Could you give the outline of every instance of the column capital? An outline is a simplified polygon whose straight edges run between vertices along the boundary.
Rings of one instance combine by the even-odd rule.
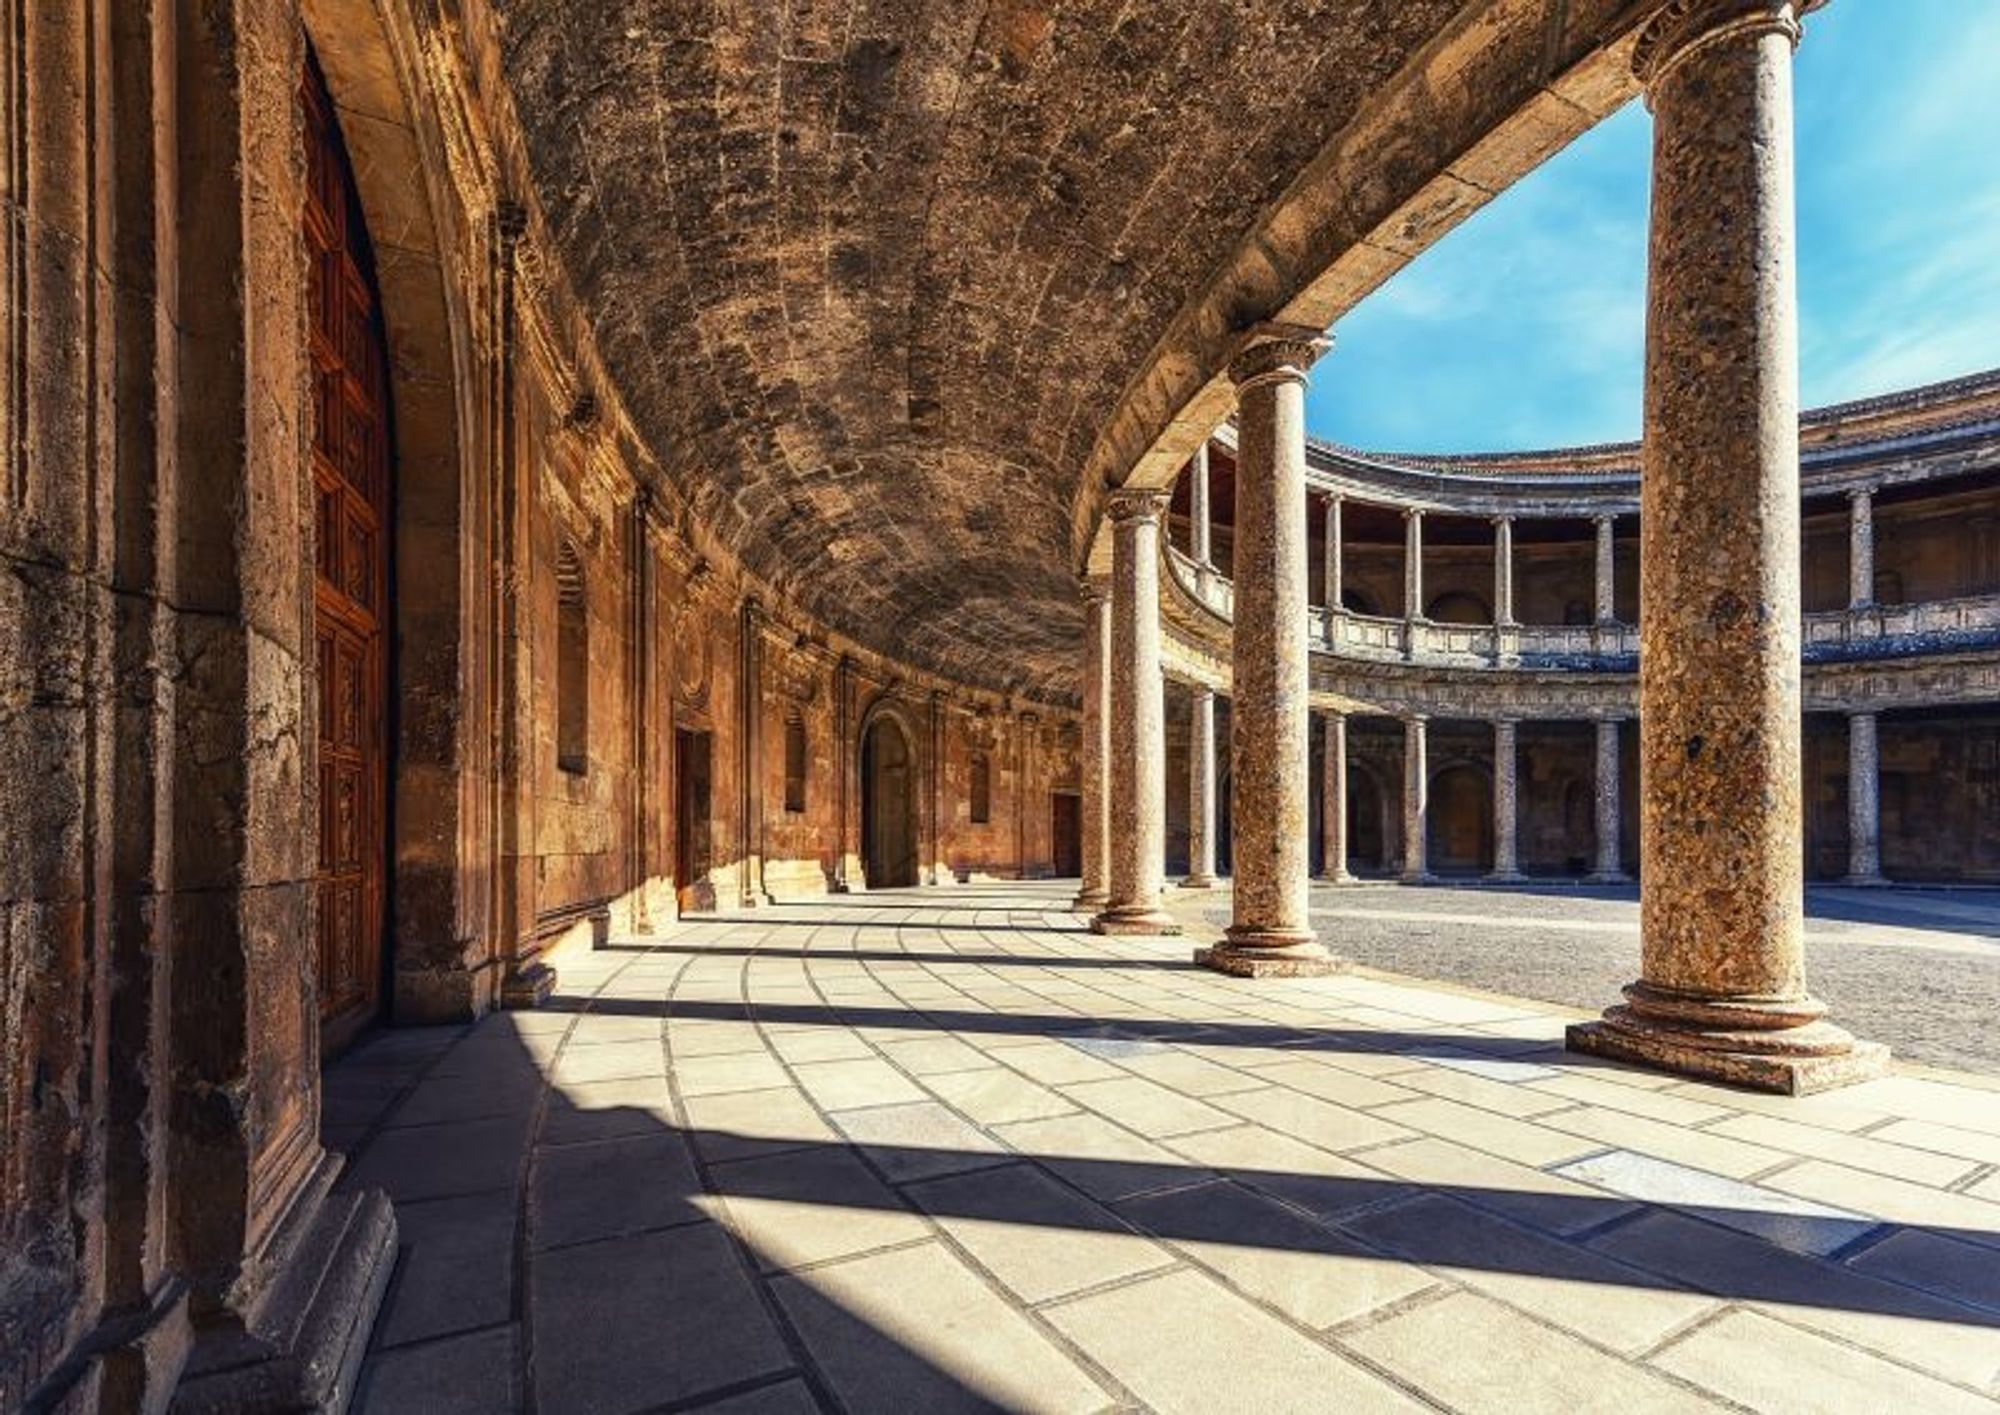
[[[1877,483],[1866,483],[1847,490],[1846,495],[1850,502],[1871,501],[1873,497],[1880,488]]]
[[[1166,488],[1145,488],[1125,487],[1111,492],[1107,502],[1107,514],[1116,525],[1147,521],[1158,521],[1164,514],[1170,502],[1171,492]]]
[[[1517,513],[1511,512],[1494,513],[1488,518],[1490,524],[1496,527],[1511,526],[1518,518]]]
[[[1239,392],[1262,383],[1284,381],[1304,381],[1311,366],[1333,345],[1331,336],[1311,326],[1262,320],[1240,333],[1227,364],[1227,374]]]
[[[1801,40],[1801,16],[1823,5],[1827,0],[1671,0],[1642,30],[1632,53],[1632,70],[1646,90],[1649,107],[1657,86],[1686,59],[1708,46],[1735,36],[1759,36],[1773,32],[1786,35],[1794,46]]]

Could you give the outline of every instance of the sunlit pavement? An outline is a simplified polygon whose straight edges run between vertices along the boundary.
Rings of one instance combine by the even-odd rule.
[[[857,896],[686,924],[563,963],[561,992],[545,1011],[492,1016],[473,1028],[383,1033],[328,1072],[327,1139],[352,1154],[349,1182],[383,1186],[396,1198],[403,1248],[361,1386],[365,1411],[584,1411],[1308,1410],[1990,1410],[2000,1355],[2000,1083],[1912,1073],[1805,1101],[1758,1097],[1611,1067],[1560,1051],[1566,1009],[1377,976],[1247,983],[1192,969],[1186,940],[1110,940],[1085,933],[1063,886],[1003,885]]]

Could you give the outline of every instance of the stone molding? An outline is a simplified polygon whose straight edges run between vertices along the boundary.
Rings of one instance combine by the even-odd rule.
[[[1163,518],[1171,500],[1171,490],[1164,488],[1133,488],[1127,487],[1114,492],[1107,502],[1107,515],[1115,525],[1149,521],[1158,522]],[[1109,593],[1108,582],[1104,592]]]
[[[1771,33],[1785,34],[1795,47],[1801,38],[1800,17],[1814,6],[1813,0],[1674,0],[1643,28],[1632,52],[1632,72],[1646,88],[1649,107],[1652,93],[1690,56],[1728,38]]]
[[[1246,330],[1228,361],[1227,376],[1239,395],[1251,388],[1271,382],[1305,382],[1313,364],[1333,346],[1332,336],[1308,326],[1262,321]]]

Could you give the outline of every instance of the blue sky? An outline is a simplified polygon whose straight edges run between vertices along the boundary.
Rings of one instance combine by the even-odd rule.
[[[2000,365],[2000,0],[1839,0],[1810,19],[1795,71],[1803,401],[1817,407]],[[1307,417],[1314,435],[1381,450],[1440,451],[1537,447],[1636,438],[1640,409],[1650,117],[1636,101],[1573,144],[1426,252],[1336,325],[1337,347],[1315,370]]]

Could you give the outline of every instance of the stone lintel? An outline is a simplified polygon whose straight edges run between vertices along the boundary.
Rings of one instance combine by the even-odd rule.
[[[1822,1092],[1888,1075],[1890,1052],[1883,1044],[1856,1040],[1847,1051],[1821,1057],[1720,1050],[1676,1041],[1669,1033],[1629,1031],[1607,1021],[1572,1024],[1566,1031],[1566,1048],[1572,1051],[1743,1088],[1796,1096]]]

